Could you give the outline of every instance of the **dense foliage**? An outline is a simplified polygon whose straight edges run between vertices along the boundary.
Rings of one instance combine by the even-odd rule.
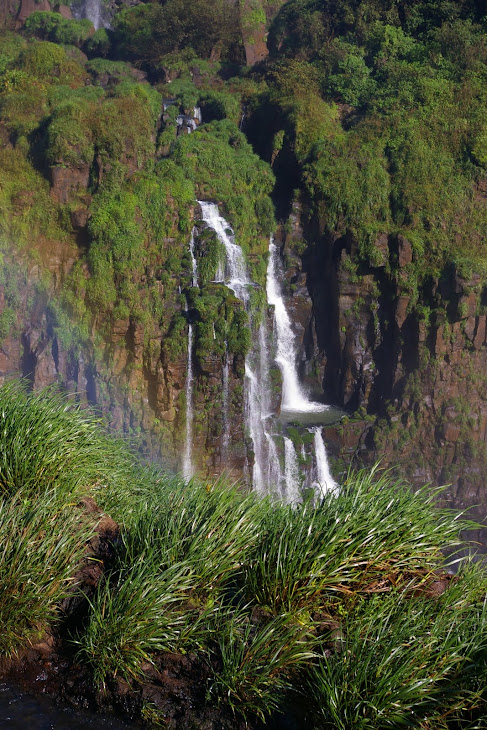
[[[409,237],[415,248],[415,261],[408,282],[411,288],[426,274],[437,274],[452,260],[467,273],[475,269],[485,275],[486,206],[482,194],[486,169],[483,159],[487,47],[485,37],[485,10],[475,3],[430,3],[354,2],[318,3],[291,0],[282,7],[271,28],[273,61],[269,69],[270,88],[262,98],[267,117],[272,116],[276,136],[280,133],[274,120],[278,109],[283,136],[277,149],[288,169],[297,169],[309,200],[331,232],[351,232],[359,243],[362,262],[373,262],[373,244],[379,232],[400,232]],[[254,131],[259,147],[272,130],[268,126],[261,138],[263,116],[256,104],[255,114],[261,129]]]
[[[78,298],[85,288],[76,284],[67,299],[77,299],[76,312],[95,307],[118,318],[160,315],[147,292],[139,293],[144,268],[163,265],[172,277],[183,269],[183,251],[189,232],[188,206],[197,196],[221,200],[249,253],[265,254],[263,235],[272,230],[274,218],[269,196],[274,182],[267,166],[253,156],[243,135],[235,128],[245,104],[248,134],[255,148],[276,170],[279,210],[296,187],[329,232],[351,233],[359,245],[353,267],[373,265],[378,255],[373,244],[380,233],[405,234],[412,243],[414,257],[402,286],[419,302],[422,281],[454,264],[465,276],[474,271],[485,276],[486,205],[484,196],[486,153],[485,106],[486,71],[485,12],[480,2],[425,2],[289,0],[274,14],[269,33],[270,61],[259,70],[221,81],[233,72],[220,61],[239,61],[239,8],[215,0],[186,4],[176,0],[170,3],[152,2],[123,9],[114,19],[113,30],[91,33],[88,21],[68,20],[55,12],[36,12],[27,19],[23,35],[3,33],[0,56],[0,110],[2,122],[24,165],[31,163],[45,175],[59,167],[82,169],[92,201],[88,262],[91,276],[83,303]],[[41,211],[66,222],[66,213],[86,204],[80,183],[64,195],[62,210],[51,201]],[[175,121],[178,111],[190,112],[199,103],[206,123],[197,133],[176,137]],[[119,59],[142,65],[156,79],[172,82],[155,88],[140,82],[131,65]],[[165,252],[161,239],[177,236],[178,244]],[[177,100],[161,117],[162,96]],[[153,163],[160,155],[174,162],[180,173],[169,163]],[[163,231],[156,221],[160,216],[167,221]],[[253,273],[261,281],[263,268]],[[7,208],[2,219],[12,217]]]

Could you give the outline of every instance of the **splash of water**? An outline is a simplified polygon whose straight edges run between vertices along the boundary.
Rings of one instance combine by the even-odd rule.
[[[297,455],[294,445],[291,439],[284,436],[285,473],[285,482],[286,494],[285,492],[286,501],[295,504],[299,503],[301,498],[300,489],[300,473]]]

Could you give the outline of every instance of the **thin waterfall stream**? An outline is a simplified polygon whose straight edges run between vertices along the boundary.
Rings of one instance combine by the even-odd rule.
[[[318,493],[336,492],[338,487],[331,474],[321,427],[316,427],[310,430],[314,435],[314,448],[316,460],[316,480],[312,485]]]
[[[185,395],[186,397],[185,432],[185,443],[183,456],[182,469],[183,477],[187,480],[191,479],[194,475],[193,457],[192,453],[193,447],[193,421],[194,417],[193,394],[194,381],[193,362],[193,326],[188,315],[188,333],[187,356],[187,365]],[[192,264],[192,278],[191,283],[192,287],[198,287],[198,277],[197,264],[194,251],[194,241],[195,229],[193,228],[190,239],[189,247]],[[188,313],[188,305],[186,301],[185,311]]]
[[[110,25],[106,16],[107,12],[104,5],[103,0],[82,0],[82,2],[75,2],[72,7],[73,17],[80,19],[86,18],[91,21],[96,31],[102,27],[109,28]]]

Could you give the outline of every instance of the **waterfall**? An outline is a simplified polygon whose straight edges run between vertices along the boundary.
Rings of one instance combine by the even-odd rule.
[[[253,445],[254,453],[254,460],[252,474],[252,483],[253,487],[257,492],[262,493],[265,491],[264,470],[264,452],[263,454],[264,443],[262,439],[261,416],[259,406],[259,393],[260,389],[257,379],[247,360],[245,366],[245,375],[248,382],[246,393],[246,421]]]
[[[324,441],[321,427],[316,427],[310,430],[314,435],[314,445],[316,460],[316,483],[313,485],[318,496],[322,495],[328,492],[337,492],[338,486],[331,475]]]
[[[192,361],[193,339],[193,326],[189,322],[188,329],[187,368],[185,393],[186,395],[186,418],[185,441],[182,470],[184,479],[189,480],[193,475],[192,453],[193,409],[193,368]]]
[[[107,23],[104,17],[104,4],[103,0],[82,0],[82,3],[75,3],[72,9],[74,18],[80,19],[85,18],[91,21],[96,31],[101,27],[110,27],[108,21]]]
[[[277,342],[276,361],[281,371],[283,384],[282,393],[281,414],[291,416],[299,416],[303,419],[302,414],[319,413],[327,410],[328,406],[310,400],[304,391],[298,377],[296,340],[291,325],[291,321],[286,308],[280,283],[285,277],[278,249],[271,237],[269,248],[269,257],[267,273],[267,293],[268,303],[274,306],[274,319]],[[336,491],[338,488],[331,475],[321,428],[317,427],[310,430],[315,434],[313,440],[316,464],[316,481],[311,485],[318,495],[330,491]],[[292,442],[285,437],[285,477],[286,499],[291,502],[296,501],[296,494],[299,495],[300,479],[297,456]]]
[[[245,361],[245,421],[253,445],[254,459],[252,470],[252,482],[255,490],[263,493],[280,487],[281,475],[278,454],[272,435],[269,430],[270,403],[269,372],[269,362],[267,346],[268,337],[264,324],[260,324],[256,332],[253,330],[252,313],[249,309],[249,287],[254,285],[249,276],[244,256],[242,250],[235,240],[231,227],[220,214],[216,204],[199,201],[203,219],[216,233],[225,250],[225,261],[219,268],[217,279],[222,280],[225,284],[243,304],[249,315],[250,325],[253,335],[253,345]]]
[[[223,272],[223,279],[226,286],[232,290],[237,298],[239,299],[247,306],[249,298],[248,288],[253,282],[249,279],[246,265],[242,250],[235,242],[233,234],[229,225],[219,213],[218,206],[212,203],[198,201],[201,207],[203,220],[215,231],[220,242],[224,245],[226,254],[226,271]]]
[[[284,437],[285,461],[285,486],[286,492],[285,496],[287,501],[295,504],[299,503],[301,497],[300,490],[300,473],[297,455],[294,445],[291,439],[287,437]]]
[[[229,402],[229,367],[228,346],[228,342],[225,340],[225,358],[223,366],[222,379],[222,388],[223,386],[222,401],[223,410],[222,417],[222,452],[223,458],[227,458],[230,439],[230,425]]]
[[[323,411],[327,409],[326,405],[310,401],[303,389],[299,381],[296,363],[297,355],[295,336],[292,330],[290,318],[287,312],[281,290],[280,283],[284,277],[278,249],[271,238],[269,246],[269,259],[267,273],[267,295],[268,303],[274,306],[274,315],[277,340],[277,346],[276,361],[281,371],[283,383],[282,406],[283,411],[295,411],[303,413]]]
[[[190,238],[189,247],[192,265],[192,287],[198,287],[198,277],[197,264],[195,256],[194,248],[194,244],[195,228],[193,227]]]
[[[193,366],[193,325],[189,320],[188,328],[187,365],[185,395],[186,395],[185,442],[182,467],[183,476],[185,480],[191,479],[194,474],[194,470],[192,461],[193,427],[194,410],[193,407],[193,387],[194,383]],[[192,277],[191,284],[194,288],[198,286],[198,279],[197,264],[194,251],[194,241],[195,229],[193,228],[191,234],[189,245],[192,267]],[[185,311],[188,312],[188,305],[186,302]]]
[[[252,442],[254,455],[251,478],[254,489],[261,493],[276,492],[293,505],[300,501],[303,484],[312,482],[301,475],[299,461],[293,441],[285,434],[282,442],[283,424],[277,419],[272,406],[271,361],[269,349],[272,339],[264,315],[262,322],[257,325],[255,313],[250,310],[249,288],[255,285],[250,278],[242,250],[236,242],[232,229],[220,214],[216,204],[199,201],[203,220],[216,234],[225,251],[224,260],[219,263],[216,280],[225,284],[243,304],[249,316],[252,339],[252,347],[245,360],[245,425]],[[279,251],[272,238],[269,245],[269,260],[267,272],[267,302],[274,307],[274,327],[276,342],[275,360],[281,372],[283,384],[281,413],[288,421],[296,418],[306,424],[305,414],[314,414],[307,423],[319,421],[319,414],[328,410],[329,406],[310,400],[299,380],[297,366],[297,344],[280,285],[284,275]],[[320,428],[312,428],[316,470],[316,478],[311,485],[318,494],[338,488],[330,473],[325,447]],[[229,437],[228,390],[228,352],[224,364],[222,380],[223,390],[223,426],[222,453],[227,453]],[[281,466],[278,444],[284,442],[284,472]]]

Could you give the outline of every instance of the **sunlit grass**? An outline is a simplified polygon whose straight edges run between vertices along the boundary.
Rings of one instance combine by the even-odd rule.
[[[276,505],[263,511],[261,542],[246,570],[246,585],[250,596],[274,611],[289,611],[318,607],[331,598],[356,592],[367,593],[413,580],[421,581],[428,571],[437,569],[445,563],[441,548],[447,545],[453,550],[460,545],[459,531],[467,526],[453,512],[439,509],[435,504],[435,490],[424,488],[414,492],[406,485],[393,479],[391,474],[372,469],[349,474],[337,496],[327,493],[319,505],[303,504],[296,509],[283,505]]]
[[[484,654],[487,646],[487,608],[486,604],[487,578],[484,570],[469,564],[457,581],[453,581],[442,596],[436,599],[411,593],[409,588],[383,595],[377,595],[359,603],[343,621],[343,640],[339,651],[327,652],[311,671],[309,694],[313,697],[316,723],[318,727],[343,730],[409,727],[446,729],[457,718],[471,714],[483,703],[475,686],[480,667],[472,661],[474,653]]]
[[[58,622],[63,598],[76,591],[75,576],[85,556],[94,521],[79,507],[81,497],[88,494],[120,524],[120,533],[95,592],[86,598],[82,623],[58,624],[61,638],[91,672],[97,686],[108,686],[112,678],[122,677],[132,683],[142,681],[148,663],[157,668],[165,652],[187,653],[206,669],[206,701],[242,716],[250,723],[286,710],[286,703],[301,696],[310,730],[368,730],[406,726],[425,729],[481,728],[486,712],[487,642],[486,576],[483,569],[467,559],[457,577],[444,580],[443,593],[429,590],[448,567],[444,549],[450,555],[463,545],[458,534],[470,523],[435,505],[436,491],[426,488],[414,491],[378,468],[349,474],[337,495],[326,495],[320,504],[307,503],[293,508],[224,483],[184,482],[138,462],[122,442],[106,437],[98,421],[58,393],[29,394],[18,384],[0,388],[0,622],[0,654],[10,654]]]
[[[56,496],[45,494],[34,500],[26,500],[21,493],[15,495],[9,500],[0,501],[0,655],[9,654],[23,647],[32,638],[39,635],[57,620],[59,604],[69,593],[75,572],[79,566],[85,551],[87,540],[93,533],[88,523],[83,521],[81,511],[71,506],[61,504]]]

